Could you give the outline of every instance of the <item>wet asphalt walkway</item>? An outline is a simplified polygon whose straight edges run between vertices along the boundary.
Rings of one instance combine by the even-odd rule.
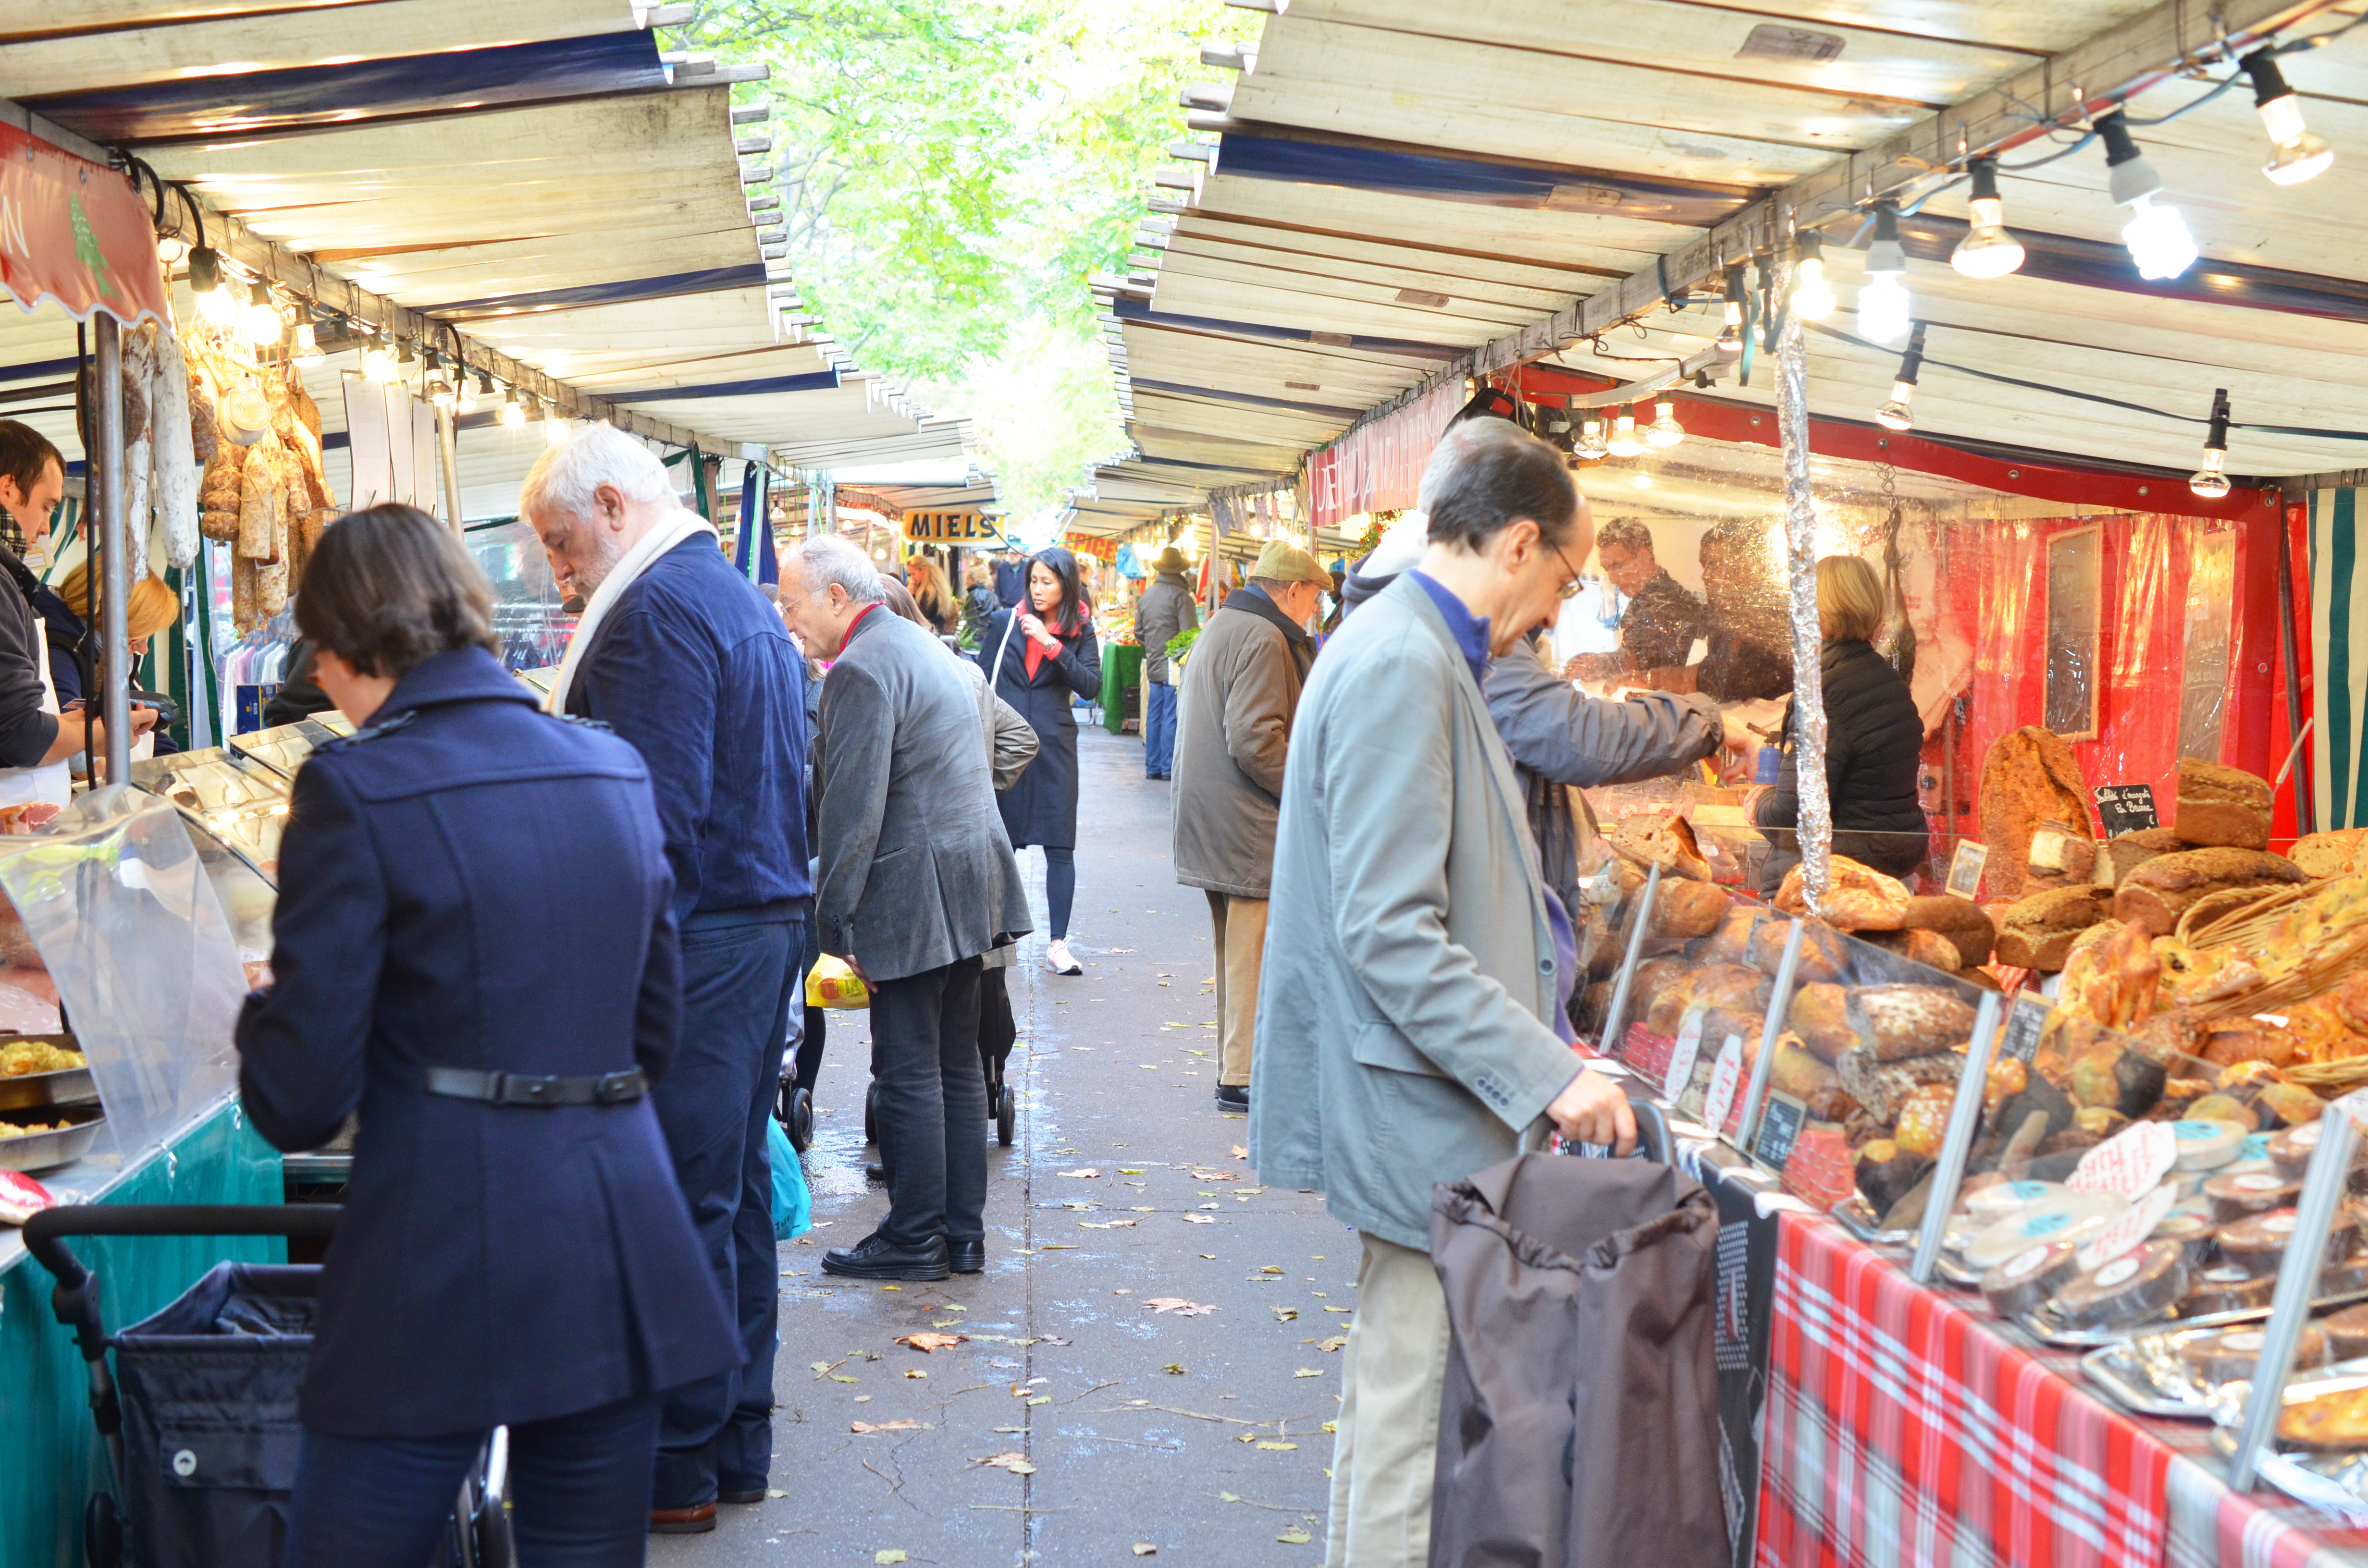
[[[990,1150],[987,1272],[935,1285],[869,1286],[823,1276],[821,1252],[865,1236],[887,1207],[884,1189],[866,1186],[861,1111],[870,1054],[866,1015],[834,1011],[808,1169],[818,1230],[780,1248],[781,1324],[772,1497],[758,1506],[726,1506],[715,1534],[652,1540],[651,1562],[667,1568],[739,1568],[745,1564],[1111,1565],[1140,1561],[1227,1567],[1320,1562],[1341,1343],[1354,1305],[1355,1239],[1307,1193],[1262,1189],[1246,1160],[1246,1121],[1218,1111],[1210,940],[1204,895],[1174,883],[1168,858],[1168,785],[1144,779],[1140,740],[1083,732],[1077,903],[1070,938],[1085,975],[1057,978],[1042,967],[1042,858],[1021,852],[1040,928],[1009,977],[1021,1039],[1008,1070],[1019,1104],[1016,1145]],[[926,1353],[899,1341],[920,1334],[964,1337]]]

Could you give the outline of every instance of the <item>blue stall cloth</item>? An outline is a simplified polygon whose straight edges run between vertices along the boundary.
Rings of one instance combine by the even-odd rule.
[[[767,1118],[768,1153],[772,1185],[772,1219],[777,1240],[792,1240],[812,1229],[812,1199],[800,1160],[778,1119]]]

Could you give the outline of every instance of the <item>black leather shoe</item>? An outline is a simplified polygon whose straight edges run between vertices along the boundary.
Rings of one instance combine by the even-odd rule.
[[[888,1173],[884,1163],[877,1162],[867,1162],[864,1168],[867,1183],[885,1186],[888,1180]]]
[[[960,1241],[949,1239],[947,1244],[949,1266],[952,1273],[960,1274],[982,1274],[985,1267],[985,1248],[984,1240]]]
[[[718,1502],[724,1505],[746,1506],[757,1504],[764,1501],[767,1495],[767,1489],[761,1486],[754,1489],[737,1491],[719,1489]]]
[[[1215,1091],[1215,1100],[1220,1108],[1224,1110],[1246,1112],[1249,1108],[1249,1092],[1247,1086],[1219,1085]]]
[[[941,1281],[950,1276],[945,1238],[932,1235],[923,1247],[911,1250],[899,1248],[875,1233],[851,1248],[827,1252],[823,1260],[823,1271],[833,1276],[898,1281]]]

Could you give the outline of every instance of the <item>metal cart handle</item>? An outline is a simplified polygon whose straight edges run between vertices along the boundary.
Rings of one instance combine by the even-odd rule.
[[[1667,1165],[1675,1164],[1674,1142],[1662,1109],[1634,1077],[1622,1079],[1622,1086],[1629,1100],[1638,1129],[1636,1153],[1653,1162]]]
[[[52,1309],[58,1322],[74,1329],[85,1360],[97,1363],[103,1359],[106,1339],[98,1297],[98,1281],[64,1244],[64,1237],[78,1235],[200,1236],[260,1235],[307,1237],[332,1235],[342,1210],[336,1205],[95,1205],[57,1206],[30,1215],[22,1231],[28,1251],[53,1275]]]

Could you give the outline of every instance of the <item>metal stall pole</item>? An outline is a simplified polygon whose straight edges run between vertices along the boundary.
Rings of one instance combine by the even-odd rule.
[[[457,424],[454,410],[438,406],[436,416],[438,439],[447,523],[457,533],[463,531],[457,462]]]
[[[1830,875],[1831,815],[1826,765],[1827,724],[1821,685],[1821,637],[1817,617],[1816,521],[1811,486],[1805,352],[1802,324],[1792,310],[1782,307],[1782,325],[1776,343],[1777,415],[1785,471],[1787,561],[1793,648],[1793,729],[1799,802],[1796,838],[1803,859],[1804,887],[1810,911],[1821,914]],[[1780,299],[1789,298],[1796,269],[1792,256],[1781,256],[1773,290]]]
[[[101,598],[102,656],[98,662],[104,729],[105,780],[110,785],[128,778],[129,679],[123,665],[127,642],[126,603],[129,588],[127,566],[124,468],[125,449],[121,388],[121,354],[118,322],[104,311],[93,312],[95,357],[94,447],[86,472],[100,479],[97,536],[103,551],[98,584]]]
[[[2290,528],[2283,498],[2278,506],[2279,608],[2282,655],[2284,667],[2284,686],[2289,715],[2289,744],[2297,751],[2306,717],[2301,711],[2302,700],[2299,675],[2296,607]],[[2311,772],[2297,755],[2292,758],[2297,835],[2307,835],[2317,830]]]

